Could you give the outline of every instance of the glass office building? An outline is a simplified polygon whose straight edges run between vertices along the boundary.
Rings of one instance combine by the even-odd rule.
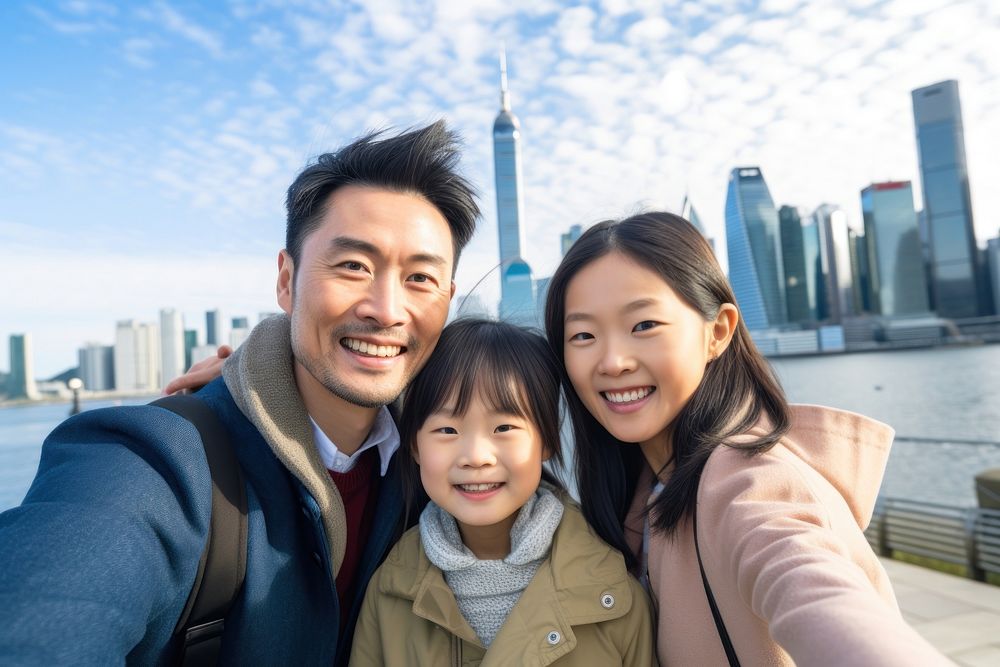
[[[760,169],[754,166],[732,169],[728,185],[725,214],[730,278],[741,312],[747,327],[754,330],[765,329],[786,323],[787,319],[784,285],[781,278],[782,254],[778,215]]]
[[[783,277],[786,299],[788,321],[800,323],[814,319],[814,312],[810,313],[809,293],[803,232],[801,216],[796,208],[791,206],[782,206],[778,212],[781,240],[783,267]]]
[[[875,313],[890,317],[929,313],[929,307],[916,214],[914,208],[910,181],[872,184],[860,192],[869,260],[869,276],[871,291],[871,305]]]
[[[912,100],[930,255],[930,277],[935,306],[939,315],[952,318],[973,317],[988,312],[984,299],[973,223],[960,101],[957,81],[948,80],[911,91]]]
[[[835,324],[841,323],[844,317],[854,314],[853,305],[854,278],[851,267],[849,230],[846,213],[836,205],[820,204],[811,216],[816,225],[819,239],[823,291],[822,320]]]

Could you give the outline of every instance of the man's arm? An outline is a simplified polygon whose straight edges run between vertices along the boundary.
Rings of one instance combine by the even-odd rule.
[[[0,514],[0,655],[17,664],[117,664],[130,655],[142,663],[157,659],[165,648],[191,587],[206,538],[211,504],[211,482],[197,430],[189,422],[161,408],[142,406],[86,412],[62,424],[46,439],[36,477],[21,506]]]

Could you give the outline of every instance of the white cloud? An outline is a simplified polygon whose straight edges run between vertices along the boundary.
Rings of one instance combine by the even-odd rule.
[[[214,32],[188,19],[168,4],[161,2],[155,6],[154,15],[158,23],[167,30],[205,49],[211,56],[218,57],[223,56],[223,44],[221,38]]]

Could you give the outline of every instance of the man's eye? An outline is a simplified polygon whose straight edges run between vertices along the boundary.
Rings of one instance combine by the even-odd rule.
[[[342,262],[341,266],[351,271],[362,271],[366,269],[365,265],[359,262],[353,261]]]
[[[410,278],[411,282],[422,283],[428,283],[432,282],[432,278],[425,274],[413,274]]]

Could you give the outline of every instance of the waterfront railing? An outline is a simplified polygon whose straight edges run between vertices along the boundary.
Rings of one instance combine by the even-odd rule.
[[[865,533],[869,543],[879,555],[887,557],[909,555],[955,565],[963,569],[967,577],[979,581],[1000,579],[1000,510],[974,507],[964,508],[897,498],[879,498],[871,521]]]

